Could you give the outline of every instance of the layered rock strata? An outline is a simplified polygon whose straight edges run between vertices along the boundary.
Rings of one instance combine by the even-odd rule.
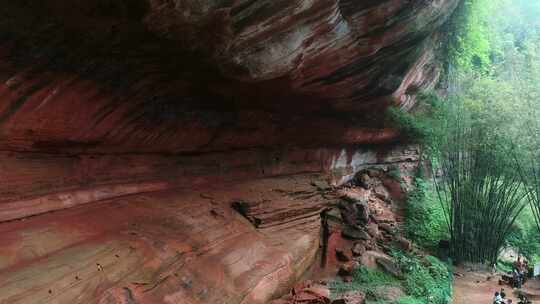
[[[0,232],[0,303],[263,303],[288,291],[314,261],[319,246],[320,212],[336,202],[320,188],[344,185],[367,166],[387,170],[394,166],[413,168],[419,156],[416,147],[403,146],[399,131],[386,125],[383,113],[390,104],[409,110],[415,106],[417,92],[434,87],[441,70],[437,58],[441,34],[439,30],[457,4],[457,0],[418,1],[276,0],[187,0],[60,0],[18,1],[0,5]]]

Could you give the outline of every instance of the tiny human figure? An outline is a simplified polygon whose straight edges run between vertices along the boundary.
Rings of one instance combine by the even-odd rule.
[[[512,302],[511,301],[510,299],[506,299],[506,295],[503,288],[502,290],[501,288],[500,296],[502,300],[501,302],[502,304],[506,304],[510,303],[508,301]]]
[[[530,271],[529,267],[528,260],[524,260],[523,265],[523,284],[530,276]]]
[[[521,260],[521,256],[518,256],[517,260],[514,262],[513,267],[513,268],[519,270],[517,271],[521,271],[523,264]]]
[[[526,280],[527,270],[527,262],[525,259],[521,259],[521,257],[518,257],[518,259],[516,262],[515,268],[517,268],[520,280],[520,287],[524,284]]]
[[[493,300],[493,304],[502,304],[503,302],[503,301],[502,297],[501,297],[499,292],[495,292],[494,298]]]
[[[519,294],[518,296],[519,302],[518,300],[518,304],[531,304],[531,300],[530,302],[523,294]]]
[[[519,269],[514,268],[513,272],[512,273],[513,284],[513,288],[521,288],[521,276],[518,270]]]
[[[501,288],[500,293],[499,293],[502,299],[504,300],[506,299],[506,295],[505,290],[504,288]]]

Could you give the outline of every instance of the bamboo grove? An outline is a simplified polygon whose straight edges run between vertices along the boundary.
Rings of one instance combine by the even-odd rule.
[[[474,121],[463,106],[456,104],[448,114],[440,133],[434,176],[434,183],[443,208],[450,241],[450,254],[456,261],[483,262],[495,263],[499,252],[511,230],[513,224],[526,205],[524,197],[527,193],[522,186],[522,181],[518,165],[513,158],[508,156],[512,151],[508,149],[512,145],[504,145],[502,139]]]
[[[433,181],[443,212],[450,242],[451,255],[457,261],[484,262],[495,263],[502,247],[514,246],[512,233],[519,231],[534,237],[521,240],[526,244],[540,241],[540,228],[540,84],[540,0],[468,0],[462,2],[448,26],[448,52],[445,79],[441,85],[445,101],[440,109],[436,109],[434,119],[421,124],[428,132],[427,140],[423,143],[432,153]],[[536,220],[537,233],[527,233],[533,229]]]

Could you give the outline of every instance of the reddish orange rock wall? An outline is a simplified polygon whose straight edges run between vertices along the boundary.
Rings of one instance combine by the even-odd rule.
[[[341,185],[365,167],[414,166],[419,154],[417,148],[404,146],[398,131],[388,127],[384,119],[385,110],[391,103],[408,110],[414,107],[418,90],[433,88],[441,72],[436,56],[441,38],[437,30],[454,10],[458,0],[425,1],[271,0],[250,1],[74,0],[46,0],[5,2],[0,8],[0,226],[0,302],[23,303],[264,303],[286,291],[312,265],[318,248],[319,212],[330,203],[317,195],[313,181]],[[230,202],[248,200],[258,213],[256,227],[230,209]]]
[[[122,290],[128,290],[138,303],[263,303],[287,290],[313,262],[318,248],[319,216],[316,210],[324,207],[325,202],[317,197],[298,203],[292,195],[296,191],[317,192],[310,182],[319,178],[315,176],[260,180],[256,182],[218,185],[214,187],[194,188],[187,192],[177,190],[150,194],[142,194],[116,199],[2,225],[0,229],[3,235],[0,252],[0,288],[3,292],[0,299],[9,303],[25,303],[40,302],[71,303],[75,299],[87,303],[124,303],[128,298]],[[274,214],[274,219],[258,229],[228,206],[239,198],[265,205],[266,214]],[[282,206],[296,204],[299,212],[295,216],[282,212]],[[316,212],[305,213],[300,208]]]

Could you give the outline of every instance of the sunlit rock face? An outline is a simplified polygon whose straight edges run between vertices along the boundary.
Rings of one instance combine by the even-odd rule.
[[[417,91],[435,86],[441,69],[436,59],[441,39],[439,29],[457,5],[457,0],[421,1],[249,0],[74,0],[20,1],[0,5],[0,219],[4,245],[0,249],[0,302],[15,303],[55,302],[72,304],[79,294],[83,303],[263,303],[285,291],[313,262],[318,245],[318,213],[331,201],[299,199],[286,194],[301,189],[308,192],[314,179],[340,186],[365,167],[412,166],[418,159],[417,148],[400,146],[399,132],[384,125],[383,112],[390,104],[412,109]],[[256,201],[273,216],[275,227],[255,227],[230,211],[229,203],[240,200]],[[187,264],[197,265],[195,269],[169,273],[165,270]],[[224,244],[221,227],[227,227],[232,242]],[[28,281],[26,288],[15,288],[20,280]]]

